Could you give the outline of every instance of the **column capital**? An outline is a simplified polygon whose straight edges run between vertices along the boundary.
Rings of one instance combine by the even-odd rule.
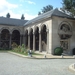
[[[41,31],[39,31],[39,34],[41,34]]]
[[[46,29],[46,32],[49,33],[49,29]]]
[[[33,35],[35,35],[35,32],[33,32]]]
[[[27,35],[30,36],[30,34]]]

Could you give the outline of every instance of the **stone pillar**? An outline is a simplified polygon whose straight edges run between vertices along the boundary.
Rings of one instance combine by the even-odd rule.
[[[43,51],[41,49],[41,31],[39,31],[39,52]]]
[[[30,50],[30,35],[28,35],[28,47]]]
[[[46,30],[47,34],[47,44],[46,51],[48,54],[49,48],[49,29]]]
[[[33,51],[35,51],[35,33],[33,33]]]
[[[11,39],[12,41],[11,37],[12,39],[12,34],[10,34],[9,46],[10,49],[11,47]]]

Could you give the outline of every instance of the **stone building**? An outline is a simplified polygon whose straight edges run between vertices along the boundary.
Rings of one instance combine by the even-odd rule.
[[[52,54],[54,54],[54,49],[57,47],[63,47],[65,53],[70,54],[74,53],[73,52],[75,53],[75,51],[73,51],[73,48],[75,48],[75,24],[74,26],[75,22],[75,18],[72,17],[68,15],[57,9],[53,9],[55,10],[48,11],[48,12],[38,16],[39,17],[37,17],[33,19],[28,21],[26,20],[14,19],[10,18],[0,17],[0,47],[3,48],[11,48],[11,44],[14,42],[15,42],[19,45],[22,45],[24,42],[25,46],[26,46],[32,50],[42,52],[42,51]]]

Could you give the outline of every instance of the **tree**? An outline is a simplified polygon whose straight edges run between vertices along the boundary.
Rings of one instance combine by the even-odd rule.
[[[65,12],[65,11],[70,12],[71,17],[72,16],[75,16],[75,0],[62,0],[62,5],[64,6],[60,9]]]
[[[42,13],[45,13],[53,9],[53,6],[52,5],[48,5],[44,7],[43,6]],[[42,14],[40,13],[42,12],[38,12],[38,15]]]
[[[23,19],[25,19],[24,14],[22,14],[21,19],[25,20]]]
[[[41,15],[41,12],[38,12],[38,15]]]
[[[8,12],[6,16],[8,18],[10,18],[10,14]]]

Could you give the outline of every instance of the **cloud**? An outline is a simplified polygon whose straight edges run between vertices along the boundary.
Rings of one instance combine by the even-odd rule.
[[[35,6],[36,3],[32,1],[28,0],[18,0],[21,2],[27,2],[29,4],[34,4]]]
[[[19,2],[25,2],[25,0],[19,0]]]
[[[24,16],[26,20],[30,20],[38,16],[36,15],[31,15],[27,13],[25,13]],[[18,14],[11,12],[10,14],[12,19],[13,18],[21,19],[22,14]]]
[[[32,15],[25,13],[24,16],[25,14],[25,19],[30,20],[38,16],[36,15]]]
[[[22,19],[21,18],[22,14],[18,13],[15,13],[10,10],[9,12],[10,14],[10,18]],[[36,17],[37,17],[37,15],[33,15],[26,13],[25,12],[24,16],[26,20],[30,20]],[[5,12],[0,13],[0,16],[2,16],[6,17],[6,15],[8,12],[7,11]]]
[[[35,5],[37,3],[30,1],[27,2],[30,4],[34,4]]]
[[[12,4],[6,1],[7,0],[2,0],[0,3],[0,16],[2,16],[6,17],[6,15],[9,11],[10,15],[10,18],[15,18],[20,19],[22,15],[22,13],[26,13],[24,14],[25,18],[25,19],[29,20],[34,18],[38,15],[32,15],[25,12],[29,12],[29,10],[24,10],[26,11],[22,10],[19,10],[22,12],[17,11],[18,12],[17,14],[14,10],[13,12],[14,8],[16,10],[16,8],[20,7],[19,6],[15,4]]]
[[[17,8],[18,6],[19,5],[9,3],[5,0],[2,0],[0,3],[0,13],[3,12],[8,11],[14,8]]]

